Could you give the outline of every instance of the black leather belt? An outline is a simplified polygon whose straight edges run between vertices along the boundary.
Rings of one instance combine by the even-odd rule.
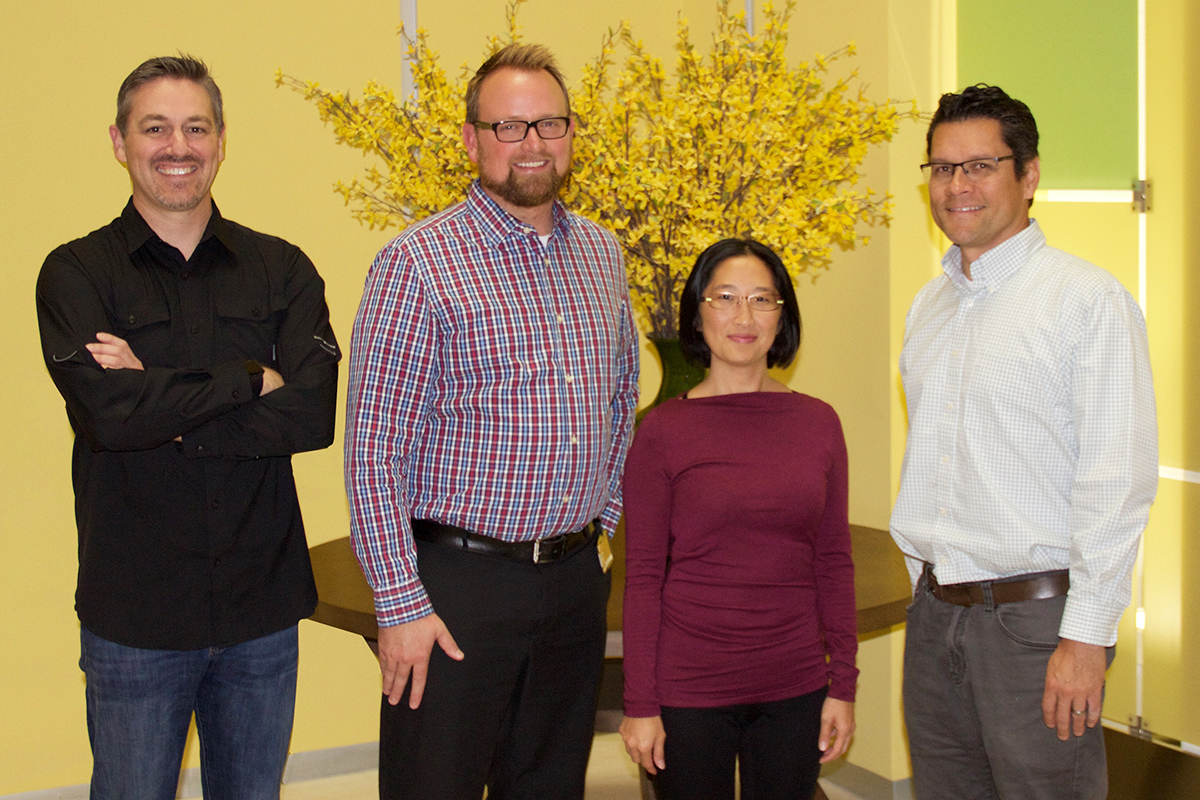
[[[429,543],[457,548],[480,554],[502,557],[537,564],[549,563],[568,556],[594,540],[601,528],[599,519],[590,522],[580,530],[532,541],[516,542],[507,542],[496,538],[473,533],[465,529],[431,520],[416,519],[411,521],[414,539]]]
[[[990,588],[991,603],[995,605],[1056,597],[1067,594],[1070,584],[1068,570],[1062,570],[1021,575],[998,580],[942,585],[937,582],[932,565],[925,563],[924,574],[931,593],[944,602],[966,607],[987,604],[985,589]]]

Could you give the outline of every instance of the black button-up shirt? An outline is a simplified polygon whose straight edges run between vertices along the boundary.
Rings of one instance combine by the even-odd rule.
[[[190,259],[157,237],[130,202],[114,222],[49,254],[37,282],[37,307],[45,364],[62,395],[75,436],[73,467],[80,565],[75,607],[85,629],[127,647],[181,650],[231,645],[281,630],[312,613],[317,599],[290,462],[291,453],[327,447],[333,441],[339,352],[328,318],[323,283],[309,259],[297,247],[222,219],[215,205],[204,235]],[[103,330],[126,340],[146,369],[102,369],[85,347]],[[246,366],[248,360],[277,369],[286,385],[260,398]]]

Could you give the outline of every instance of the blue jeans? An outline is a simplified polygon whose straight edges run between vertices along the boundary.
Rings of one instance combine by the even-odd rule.
[[[234,646],[185,651],[151,650],[118,645],[82,629],[80,665],[86,676],[87,721],[94,762],[91,786],[91,800],[173,800],[176,795],[184,745],[193,711],[199,736],[202,781],[205,800],[277,800],[292,730],[298,655],[297,626]]]

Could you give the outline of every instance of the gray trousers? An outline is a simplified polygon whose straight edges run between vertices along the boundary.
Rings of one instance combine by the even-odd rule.
[[[1063,743],[1043,722],[1041,708],[1047,664],[1058,643],[1058,631],[1066,597],[969,608],[942,602],[929,593],[922,578],[908,612],[903,687],[904,710],[912,761],[914,794],[917,800],[1104,800],[1108,790],[1103,736],[1100,725]],[[1109,664],[1115,651],[1109,647]]]

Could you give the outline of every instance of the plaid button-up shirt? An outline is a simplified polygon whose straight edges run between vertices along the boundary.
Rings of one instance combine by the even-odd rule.
[[[372,265],[353,331],[345,449],[345,467],[353,546],[374,593],[379,624],[389,626],[422,617],[433,610],[419,579],[409,520],[428,518],[508,541],[525,541],[578,529],[599,515],[610,533],[620,515],[622,471],[637,398],[638,342],[629,307],[627,282],[618,245],[606,231],[555,204],[553,230],[544,243],[534,229],[505,213],[474,183],[464,202],[408,228],[381,251]]]

